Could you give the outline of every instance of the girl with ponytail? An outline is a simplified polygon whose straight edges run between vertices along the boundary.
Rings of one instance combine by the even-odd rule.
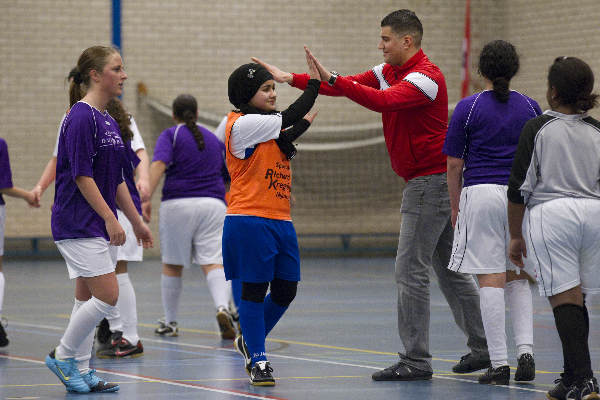
[[[448,188],[451,206],[451,220],[454,231],[453,251],[448,268],[453,271],[468,274],[476,274],[480,288],[480,307],[490,358],[489,369],[479,377],[479,383],[508,385],[510,377],[505,330],[505,308],[509,307],[517,350],[518,366],[514,377],[515,381],[530,381],[534,379],[532,296],[526,273],[518,274],[516,267],[508,261],[506,251],[508,244],[507,196],[506,191],[512,163],[523,126],[528,120],[542,113],[539,105],[532,99],[518,92],[509,90],[510,81],[519,69],[519,59],[513,44],[502,40],[495,40],[485,45],[481,52],[479,60],[479,70],[485,83],[485,90],[461,100],[456,107],[450,122],[443,150],[447,157]]]
[[[161,242],[162,269],[161,284],[164,318],[160,319],[155,333],[162,336],[178,336],[177,314],[182,286],[182,268],[189,268],[194,264],[202,266],[216,310],[216,317],[222,339],[233,339],[236,334],[229,306],[231,298],[231,284],[225,280],[221,249],[223,225],[226,210],[225,197],[225,185],[229,178],[225,166],[224,156],[225,146],[214,134],[197,123],[197,101],[191,94],[181,94],[172,103],[173,118],[177,125],[162,132],[157,141],[150,170],[150,194],[154,192],[164,173],[165,177],[159,215],[159,230]],[[148,207],[144,214],[150,214]]]

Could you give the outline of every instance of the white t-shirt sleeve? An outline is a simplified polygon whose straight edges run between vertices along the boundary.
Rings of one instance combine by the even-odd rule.
[[[233,155],[238,158],[243,159],[247,158],[248,151],[253,149],[256,145],[279,137],[282,126],[282,117],[279,113],[277,114],[264,115],[260,114],[250,114],[244,115],[237,119],[232,127],[230,139],[230,150]]]
[[[132,149],[136,152],[141,149],[145,149],[145,145],[136,123],[133,117],[131,117],[130,120],[130,128],[133,133],[133,137],[131,141],[131,145]]]
[[[62,126],[67,114],[65,112],[62,117],[58,127],[58,130],[55,144],[53,153],[53,157],[57,157],[59,140],[62,127]]]
[[[225,143],[226,126],[227,122],[227,116],[225,116],[221,121],[213,133],[222,143]]]

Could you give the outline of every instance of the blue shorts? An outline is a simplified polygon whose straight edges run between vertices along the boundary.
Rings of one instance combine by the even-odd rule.
[[[257,283],[270,282],[277,278],[290,281],[300,281],[300,259],[296,232],[291,221],[276,220],[253,216],[227,216],[224,223],[222,244],[224,269],[227,280],[239,279],[243,282]]]

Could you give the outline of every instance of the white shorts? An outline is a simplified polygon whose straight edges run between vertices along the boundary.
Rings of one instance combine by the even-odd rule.
[[[117,252],[116,246],[110,246],[108,241],[100,237],[96,238],[70,239],[61,240],[55,242],[61,254],[65,260],[69,274],[69,278],[72,279],[79,277],[91,277],[103,275],[115,271]]]
[[[562,198],[542,203],[526,210],[523,229],[526,243],[527,255],[525,262],[527,267],[534,269],[538,283],[540,295],[546,296],[556,295],[581,284],[583,292],[591,294],[600,293],[600,200],[576,198]]]
[[[118,221],[124,230],[126,235],[126,242],[121,246],[117,246],[117,261],[143,261],[143,246],[140,245],[137,240],[130,221],[127,218],[121,210],[117,210]],[[139,218],[143,218],[140,215]]]
[[[5,205],[0,205],[0,256],[4,256],[4,244],[5,226],[5,222],[6,214]]]
[[[159,226],[160,244],[163,264],[182,265],[187,268],[193,263],[199,265],[222,264],[222,240],[223,226],[226,213],[226,207],[223,201],[214,198],[204,197],[174,199],[161,202],[159,214]]]
[[[463,188],[461,192],[458,217],[454,232],[453,249],[448,268],[453,271],[457,272],[475,274],[484,274],[499,273],[518,269],[508,259],[508,246],[510,239],[507,216],[507,186],[492,184],[480,184]]]

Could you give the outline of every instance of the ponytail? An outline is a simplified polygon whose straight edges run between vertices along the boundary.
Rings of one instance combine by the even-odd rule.
[[[191,110],[187,109],[183,111],[183,121],[194,137],[199,151],[203,151],[205,149],[205,145],[203,136],[198,127],[196,123],[196,115]]]
[[[504,77],[497,77],[492,81],[493,85],[493,91],[495,96],[498,101],[502,103],[506,103],[509,99],[510,94],[509,87],[509,81]]]
[[[115,98],[114,98],[109,101],[106,108],[108,112],[115,120],[118,123],[121,137],[124,142],[130,142],[133,138],[133,133],[131,129],[131,116],[125,110],[121,101]]]

